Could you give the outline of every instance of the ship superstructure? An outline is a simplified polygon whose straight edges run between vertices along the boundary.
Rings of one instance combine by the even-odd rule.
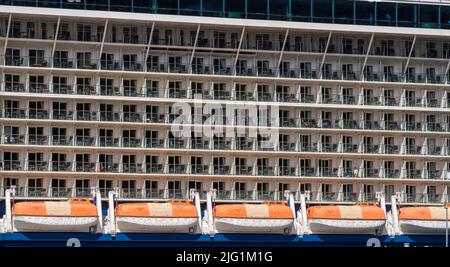
[[[61,216],[74,223],[73,232],[85,224],[99,233],[150,232],[217,233],[240,234],[266,232],[269,226],[280,235],[324,234],[334,232],[345,234],[442,234],[450,180],[450,3],[445,2],[305,0],[133,1],[0,1],[0,175],[1,197],[6,208],[8,198],[33,205],[12,211],[8,231],[42,230],[33,216]],[[164,230],[157,227],[166,216],[175,223]],[[94,195],[97,209],[87,199]],[[28,208],[43,212],[30,215]],[[87,207],[86,214],[77,209]]]

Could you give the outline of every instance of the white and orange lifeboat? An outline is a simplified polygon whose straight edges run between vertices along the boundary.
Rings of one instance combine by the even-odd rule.
[[[328,205],[326,206],[313,206],[309,208],[307,214],[309,230],[313,233],[346,233],[363,234],[381,232],[383,226],[385,225],[386,217],[383,209],[375,205],[353,205],[349,206],[339,205]]]
[[[41,201],[19,202],[14,204],[12,208],[12,214],[13,224],[16,230],[21,231],[38,231],[61,232],[69,231],[82,232],[88,232],[99,223],[97,210],[96,206],[87,199],[72,199],[68,201]]]
[[[399,221],[399,226],[401,230],[404,234],[444,234],[446,227],[446,210],[444,206],[438,207],[430,207],[404,207],[399,209],[399,213],[398,217]]]
[[[192,232],[198,224],[198,213],[196,207],[191,203],[187,201],[170,201],[172,202],[160,203],[124,203],[117,205],[115,212],[117,227],[121,232],[166,232],[164,233],[174,232],[179,233]]]
[[[289,206],[284,203],[272,203],[268,202],[263,204],[227,204],[217,205],[214,209],[213,215],[214,217],[215,227],[218,232],[229,233],[287,233],[293,225],[294,221],[293,213]]]

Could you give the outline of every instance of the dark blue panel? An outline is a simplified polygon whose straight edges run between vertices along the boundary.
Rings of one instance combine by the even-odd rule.
[[[245,16],[245,1],[241,0],[224,0],[225,2],[225,9],[226,15],[227,17],[236,18],[244,18]]]
[[[247,0],[247,18],[256,19],[268,19],[267,3],[268,5],[267,0]],[[241,1],[242,3],[245,1]]]
[[[13,5],[28,6],[38,6],[37,4],[37,0],[13,0],[12,3]]]
[[[437,28],[438,26],[438,17],[439,19],[438,10],[438,6],[430,5],[419,5],[419,21],[421,25],[421,27],[426,28]]]
[[[56,8],[60,8],[62,5],[62,1],[60,0],[48,0],[46,1],[38,1],[38,5],[39,7]]]
[[[151,13],[152,11],[152,0],[133,0],[133,10],[134,12],[145,13]]]
[[[180,14],[185,15],[200,15],[201,7],[201,0],[180,0],[179,4],[180,6]]]
[[[130,12],[132,11],[131,4],[132,1],[130,0],[110,0],[110,9],[111,11]]]
[[[288,0],[270,0],[269,5],[270,18],[272,19],[281,20],[290,20],[292,13],[291,15],[290,4],[289,6],[290,1]]]
[[[356,24],[369,25],[373,25],[375,21],[375,4],[373,3],[367,2],[357,1],[355,7],[356,5],[355,15],[356,13]]]
[[[417,25],[417,21],[416,14],[417,14],[416,10],[417,6],[416,5],[406,4],[398,4],[398,19],[397,17],[398,22],[398,26],[409,27],[416,27]]]
[[[178,14],[178,0],[158,0],[158,13],[171,14]]]
[[[313,21],[316,22],[328,23],[332,23],[332,11],[333,1],[331,0],[314,0],[313,5]]]
[[[354,2],[351,0],[335,0],[335,23],[349,24],[353,24],[354,6]]]
[[[311,20],[311,1],[299,0],[291,0],[291,11],[293,16],[293,20],[298,21],[305,21],[310,22]]]
[[[444,6],[442,7],[441,8],[441,28],[450,29],[450,6]]]
[[[388,3],[380,2],[378,3],[377,4],[377,25],[390,26],[395,26],[396,24],[396,20],[395,3]]]
[[[214,17],[218,16],[222,16],[224,15],[224,11],[223,6],[224,8],[223,1],[225,0],[209,0],[207,1],[203,1],[202,6],[203,15],[210,16],[214,16]]]

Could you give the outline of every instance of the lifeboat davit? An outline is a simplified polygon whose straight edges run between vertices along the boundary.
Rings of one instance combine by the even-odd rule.
[[[404,207],[399,209],[399,224],[401,231],[405,234],[445,234],[446,224],[446,211],[445,207]]]
[[[383,209],[375,205],[354,205],[350,206],[338,205],[330,205],[326,206],[315,206],[308,208],[308,215],[307,213],[309,228],[314,233],[345,233],[349,234],[353,233],[358,234],[372,234],[381,231],[381,227],[385,226],[385,219],[386,217]]]
[[[224,204],[216,206],[213,214],[216,228],[219,232],[228,233],[287,233],[291,228],[293,224],[293,212],[285,203],[267,203],[265,204]]]
[[[198,213],[196,207],[188,201],[172,201],[165,203],[123,203],[118,205],[115,211],[117,227],[122,232],[162,232],[167,233],[171,232],[182,233],[192,232],[198,224]]]
[[[40,201],[20,202],[13,205],[12,211],[13,225],[17,231],[33,231],[56,232],[64,232],[68,231],[73,232],[88,232],[99,223],[98,218],[98,214],[96,206],[87,199],[72,199],[68,201]]]

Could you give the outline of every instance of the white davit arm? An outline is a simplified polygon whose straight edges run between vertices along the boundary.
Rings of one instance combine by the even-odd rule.
[[[383,192],[376,192],[376,197],[378,201],[379,205],[379,207],[383,210],[385,217],[384,233],[388,233],[391,231],[390,222],[390,217],[387,212],[386,208],[385,197]]]
[[[207,216],[208,228],[208,232],[211,237],[213,237],[215,233],[214,228],[213,219],[213,215],[212,200],[213,196],[211,192],[208,192],[207,195]]]
[[[306,233],[308,228],[307,223],[307,215],[306,202],[306,198],[310,196],[308,195],[307,197],[306,194],[302,194],[300,195],[301,215],[301,221],[303,232],[304,233]]]
[[[288,202],[290,209],[292,210],[294,221],[298,218],[296,218],[296,213],[294,199],[293,194],[288,191],[285,191],[285,196]]]
[[[99,220],[98,227],[99,227],[98,230],[101,231],[103,230],[103,223],[102,206],[101,195],[100,190],[96,189],[94,189],[92,193],[94,196],[96,200],[96,205],[98,216],[98,222]]]
[[[12,201],[12,196],[16,195],[15,194],[15,189],[13,186],[11,189],[7,189],[5,192],[5,207],[4,226],[4,231],[7,232],[11,232],[13,231],[12,214],[12,205],[11,207]]]
[[[293,222],[294,230],[297,235],[301,235],[301,230],[300,232],[301,227],[297,219],[297,213],[295,208],[295,204],[293,194],[286,190],[285,192],[285,196],[287,200],[287,202],[292,212],[293,216]]]
[[[201,231],[202,225],[201,204],[200,206],[200,197],[198,192],[195,192],[194,195],[194,201],[198,216],[198,224],[197,231]]]
[[[381,207],[384,212],[384,213],[386,217],[387,212],[386,211],[386,207],[384,194],[381,192],[376,192],[376,197],[379,203],[380,209]]]
[[[115,211],[114,206],[114,200],[116,193],[116,189],[112,190],[114,191],[109,191],[108,196],[108,217],[109,231],[113,236],[116,232]]]
[[[397,197],[398,196],[394,195],[392,196],[391,197],[391,207],[392,217],[393,229],[393,233],[394,235],[398,234],[402,234],[401,233],[399,226],[398,214],[397,203]]]

